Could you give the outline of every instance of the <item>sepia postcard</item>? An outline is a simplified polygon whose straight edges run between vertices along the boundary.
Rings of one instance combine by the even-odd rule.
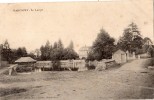
[[[153,33],[154,26],[153,21],[154,23],[154,4],[153,0],[99,0],[97,1],[85,1],[49,2],[28,2],[4,3],[0,3],[0,100],[95,100],[118,99],[154,99],[154,31]]]

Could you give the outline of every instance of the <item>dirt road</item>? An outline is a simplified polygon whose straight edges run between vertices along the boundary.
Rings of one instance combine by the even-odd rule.
[[[0,78],[1,86],[0,84],[1,88],[0,90],[4,90],[15,88],[21,89],[25,89],[25,91],[24,92],[16,93],[8,95],[3,95],[0,99],[12,100],[31,99],[39,100],[37,99],[56,100],[92,100],[113,99],[146,99],[153,99],[154,97],[154,71],[150,71],[145,68],[148,64],[150,60],[151,59],[141,59],[139,60],[135,60],[129,63],[125,64],[121,67],[116,69],[103,71],[96,71],[74,72],[69,71],[57,72],[52,72],[34,73],[27,75],[22,75],[7,77],[9,76],[4,76]]]

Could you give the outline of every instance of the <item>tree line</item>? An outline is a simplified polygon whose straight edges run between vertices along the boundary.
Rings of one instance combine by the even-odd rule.
[[[14,63],[15,61],[16,60],[20,58],[21,57],[26,57],[28,56],[33,58],[37,60],[44,60],[42,61],[50,60],[54,61],[59,60],[65,60],[78,59],[79,57],[77,53],[76,53],[74,49],[74,45],[72,41],[70,43],[68,46],[69,47],[64,48],[62,41],[59,38],[59,41],[54,43],[53,47],[48,40],[46,43],[46,44],[41,46],[40,49],[36,49],[35,52],[32,52],[28,53],[25,47],[20,47],[16,49],[11,49],[10,46],[9,42],[7,40],[3,43],[5,44],[1,44],[1,60],[6,61],[8,61],[10,63]]]
[[[16,60],[21,57],[24,57],[28,55],[27,51],[25,47],[20,47],[17,49],[11,49],[10,46],[9,42],[6,40],[3,45],[2,43],[0,47],[1,55],[1,60],[4,61],[9,61],[7,62],[12,63]]]
[[[117,44],[115,40],[115,39],[108,34],[108,32],[107,32],[102,28],[95,41],[94,41],[89,54],[87,60],[97,60],[108,59],[112,58],[112,54],[117,50],[120,49],[126,52],[127,51],[131,53],[133,53],[133,51],[136,55],[138,54],[149,53],[153,58],[154,54],[154,47],[152,45],[148,44],[149,42],[152,43],[151,39],[147,37],[143,38],[143,36],[141,34],[140,30],[139,30],[137,25],[136,24],[132,22],[132,23],[128,25],[128,27],[124,29],[122,36],[118,39]]]
[[[98,34],[97,37],[93,43],[90,51],[88,54],[87,60],[97,60],[108,59],[112,58],[112,54],[117,50],[120,49],[126,52],[127,51],[131,53],[135,52],[136,56],[137,54],[141,54],[147,52],[153,57],[154,55],[154,51],[153,46],[148,44],[149,42],[152,43],[151,39],[147,37],[143,38],[140,31],[135,23],[132,22],[132,23],[128,25],[129,26],[125,28],[121,37],[116,42],[114,38],[110,36],[108,32],[102,28]],[[16,49],[11,49],[9,44],[7,40],[1,46],[1,50],[2,60],[7,61],[10,63],[12,63],[19,58],[29,56],[37,60],[50,60],[55,61],[60,60],[64,60],[79,59],[79,55],[75,52],[73,42],[71,41],[69,45],[65,48],[61,40],[59,38],[59,40],[53,43],[53,45],[48,41],[47,40],[46,44],[41,46],[40,49],[36,49],[35,52],[37,54],[31,53],[27,53],[27,51],[25,47],[20,47]]]
[[[41,60],[53,60],[51,61],[58,60],[66,60],[70,59],[69,60],[73,59],[77,59],[79,57],[77,53],[75,52],[73,42],[71,41],[69,45],[67,46],[69,47],[64,48],[63,44],[61,40],[58,40],[60,41],[54,43],[53,46],[51,45],[49,41],[47,41],[45,45],[42,45],[40,49],[41,53]]]

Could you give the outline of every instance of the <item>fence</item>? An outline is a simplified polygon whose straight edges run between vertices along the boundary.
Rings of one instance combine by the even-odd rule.
[[[34,68],[35,71],[37,72],[41,72],[42,69],[42,71],[57,70],[54,68],[57,68],[61,70],[67,70],[65,69],[70,70],[74,70],[83,71],[88,70],[88,66],[103,67],[105,69],[110,67],[115,64],[115,60],[111,59],[107,59],[106,61],[105,59],[101,61],[95,61],[97,60],[93,61],[89,61],[87,64],[85,60],[61,60],[56,62],[50,61],[39,61],[34,64],[34,67],[26,65],[19,65],[17,66],[24,67],[28,67],[26,66]]]
[[[61,60],[57,62],[56,63],[56,67],[58,65],[59,70],[60,69],[65,69],[63,70],[67,69],[70,70],[77,69],[79,71],[87,70],[87,66],[96,66],[94,67],[100,66],[104,66],[104,63],[106,67],[104,68],[108,68],[115,64],[115,60],[111,59],[106,59],[108,60],[105,59],[101,61],[95,61],[97,60],[93,61],[88,61],[90,62],[86,63],[85,60]],[[46,64],[50,65],[54,70],[55,65],[52,61],[48,62],[50,61],[46,61],[49,63],[41,63],[41,66],[44,66],[44,68]],[[41,68],[43,67],[39,67],[39,66],[37,63],[37,61],[35,65],[38,65],[38,66],[35,66]],[[38,61],[41,62],[45,62],[43,61]],[[48,68],[50,68],[49,66]],[[50,63],[52,64],[49,64]]]
[[[85,60],[61,60],[60,63],[60,67],[66,69],[70,69],[68,70],[73,69],[85,69],[86,65],[85,67],[86,63]]]
[[[35,69],[36,71],[40,69],[45,70],[50,70],[48,69],[53,70],[65,70],[65,69],[69,70],[73,70],[84,69],[85,71],[86,65],[85,67],[86,63],[85,60],[62,60],[58,61],[37,61],[35,64]]]

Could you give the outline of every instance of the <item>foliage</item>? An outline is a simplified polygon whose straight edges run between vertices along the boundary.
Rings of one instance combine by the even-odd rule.
[[[2,60],[6,61],[10,61],[11,50],[9,44],[7,40],[4,42],[5,43],[1,45],[1,48]]]
[[[154,66],[154,58],[150,59],[149,65],[147,66]]]
[[[88,70],[92,70],[96,68],[96,66],[92,65],[86,64],[86,68],[87,66]]]
[[[8,63],[12,63],[15,61],[13,60],[17,58],[16,55],[16,54],[13,49],[10,48],[10,45],[8,41],[6,39],[4,43],[4,44],[1,45],[1,53],[2,57],[1,60],[6,61],[10,62]]]
[[[152,44],[152,40],[150,38],[146,37],[142,40],[144,41],[143,50],[144,54],[146,52],[150,54],[152,58],[153,56],[154,58],[154,48]]]
[[[51,46],[48,40],[45,46],[41,46],[40,50],[41,52],[41,60],[50,60],[54,61],[63,60],[74,59],[78,58],[78,54],[75,52],[73,46],[74,48],[72,40],[67,48],[64,48],[62,41],[61,42],[60,38],[58,42],[54,42],[53,48],[52,45]]]
[[[144,45],[148,45],[152,44],[152,40],[148,37],[145,37],[143,40]]]
[[[61,65],[59,60],[54,60],[53,63],[53,70],[59,71],[61,66],[59,65]]]
[[[72,40],[69,45],[64,51],[64,58],[65,60],[70,59],[74,59],[78,58],[78,54],[74,51],[74,46]]]
[[[143,44],[143,40],[141,36],[140,31],[138,29],[137,25],[134,23],[132,23],[125,29],[124,30],[122,38],[121,36],[117,44],[117,47],[125,51],[129,50],[127,51],[131,52],[136,52],[140,49],[142,49]]]
[[[35,53],[29,52],[31,53],[27,54],[27,56],[33,58],[33,59],[37,59],[36,55],[33,54]]]
[[[26,57],[27,55],[27,51],[25,47],[19,47],[16,52],[17,57]]]
[[[14,63],[14,61],[21,57],[27,56],[27,54],[28,56],[27,51],[25,47],[20,47],[17,49],[11,49],[10,46],[9,42],[6,40],[5,40],[4,44],[1,45],[1,50],[2,60],[4,61],[8,61],[10,63]]]
[[[146,37],[143,39],[141,35],[137,25],[136,24],[132,22],[132,23],[128,25],[128,27],[124,29],[123,34],[119,39],[117,45],[113,44],[115,43],[114,37],[113,39],[104,29],[101,29],[99,34],[97,36],[96,40],[94,41],[90,51],[88,54],[88,58],[85,60],[96,60],[109,59],[112,57],[112,53],[116,50],[118,49],[122,49],[123,51],[127,51],[127,49],[130,53],[134,52],[137,54],[147,53],[148,52],[153,58],[154,54],[154,47],[152,46],[152,42],[150,38]],[[57,65],[58,67],[58,61],[61,60],[65,60],[78,59],[79,57],[77,53],[75,52],[73,42],[71,41],[69,45],[65,48],[61,40],[60,38],[58,41],[54,42],[53,46],[48,40],[46,43],[46,44],[41,46],[40,49],[36,49],[35,52],[27,53],[27,51],[25,47],[20,47],[16,49],[11,49],[10,46],[9,42],[6,40],[1,46],[1,50],[2,60],[7,61],[10,63],[12,63],[16,60],[21,57],[29,56],[35,59],[40,60],[50,60],[55,61],[55,69]]]
[[[103,29],[101,29],[100,32],[97,37],[92,46],[92,49],[88,56],[88,59],[91,60],[95,59],[97,60],[108,59],[112,57],[112,54],[115,48],[114,41],[115,41],[114,38],[110,37],[110,35]]]
[[[48,40],[45,45],[46,46],[41,46],[40,50],[41,52],[41,59],[44,60],[49,60],[50,58],[50,51],[51,47],[50,46],[50,42]]]
[[[21,66],[18,66],[16,69],[17,72],[31,72],[33,70],[32,67],[27,67],[23,66],[25,67]]]
[[[148,51],[147,52],[151,55],[149,56],[154,57],[154,47],[149,47]]]

